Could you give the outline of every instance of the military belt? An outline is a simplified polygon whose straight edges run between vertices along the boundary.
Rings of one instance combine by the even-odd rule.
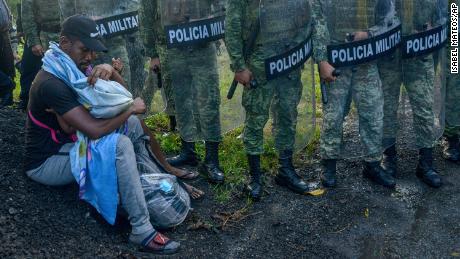
[[[328,57],[329,63],[335,67],[342,67],[353,66],[366,63],[377,59],[393,52],[398,48],[401,43],[402,38],[401,35],[401,25],[399,25],[394,28],[377,36],[366,39],[367,40],[354,41],[342,44],[327,46]]]

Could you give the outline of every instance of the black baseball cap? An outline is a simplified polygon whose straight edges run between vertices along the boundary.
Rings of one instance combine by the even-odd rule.
[[[79,14],[68,17],[64,20],[62,24],[62,29],[61,34],[65,36],[72,36],[76,38],[82,42],[85,46],[87,48],[93,51],[100,52],[106,52],[108,51],[101,41],[101,35],[97,29],[97,25],[94,20],[86,16]]]

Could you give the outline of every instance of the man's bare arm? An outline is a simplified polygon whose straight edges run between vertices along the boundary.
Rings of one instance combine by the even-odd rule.
[[[145,113],[146,109],[144,102],[141,98],[136,98],[132,106],[128,110],[113,118],[109,119],[97,119],[91,116],[89,112],[82,106],[79,106],[74,108],[62,115],[62,117],[67,124],[79,131],[83,133],[91,139],[97,139],[102,137],[112,132],[121,126],[131,115],[136,114],[141,114]]]

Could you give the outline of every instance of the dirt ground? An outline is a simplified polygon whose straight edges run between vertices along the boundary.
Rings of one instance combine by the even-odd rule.
[[[446,162],[440,156],[440,146],[435,151],[436,166],[442,173],[445,185],[439,190],[432,189],[421,183],[413,173],[416,163],[416,152],[403,147],[399,151],[401,155],[396,190],[390,190],[372,184],[361,177],[361,164],[357,161],[346,161],[339,164],[339,186],[318,197],[297,195],[269,182],[268,193],[262,201],[246,208],[246,200],[236,196],[226,206],[216,203],[205,180],[198,180],[193,183],[204,189],[208,195],[204,200],[194,203],[194,211],[186,222],[178,228],[166,231],[167,235],[182,242],[182,248],[177,258],[396,258],[447,258],[460,256],[460,166]],[[89,206],[77,199],[77,185],[55,188],[43,186],[28,179],[22,170],[24,114],[11,110],[0,110],[0,237],[0,258],[152,258],[152,255],[139,252],[136,247],[127,243],[129,227],[123,220],[114,228],[97,219]],[[305,165],[300,172],[306,179],[317,180],[319,175],[319,163],[316,159],[313,164]]]

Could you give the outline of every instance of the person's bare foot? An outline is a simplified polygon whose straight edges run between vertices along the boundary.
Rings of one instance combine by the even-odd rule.
[[[196,179],[199,175],[199,173],[198,172],[185,169],[178,168],[171,166],[166,170],[171,174],[172,174],[181,179],[188,180]]]
[[[204,197],[205,193],[201,190],[188,184],[184,183],[186,190],[189,194],[191,198],[195,200]]]

